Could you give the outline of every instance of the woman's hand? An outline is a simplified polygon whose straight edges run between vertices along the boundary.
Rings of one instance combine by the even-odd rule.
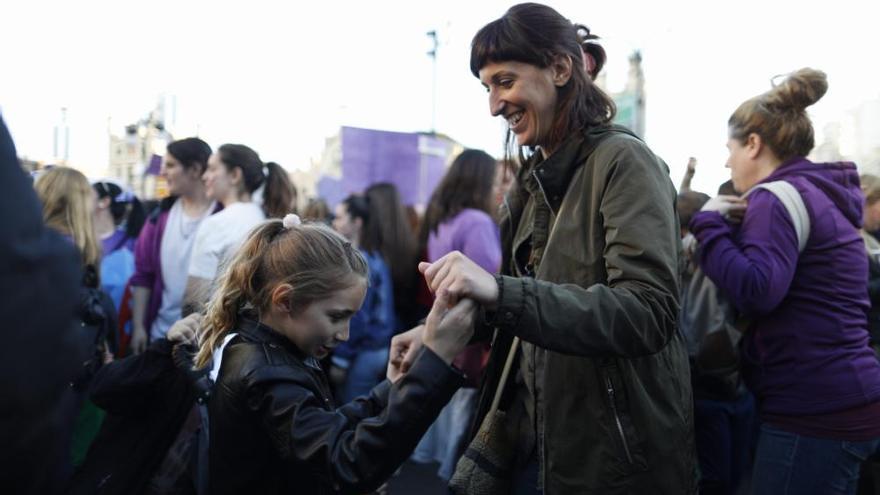
[[[458,251],[454,251],[432,263],[419,263],[419,270],[423,274],[430,289],[436,296],[445,298],[451,306],[465,298],[470,299],[490,310],[494,310],[497,305],[498,293],[498,287],[495,277]]]
[[[716,211],[726,219],[736,222],[741,221],[745,213],[747,206],[746,200],[736,196],[724,195],[720,195],[709,200],[700,211]]]

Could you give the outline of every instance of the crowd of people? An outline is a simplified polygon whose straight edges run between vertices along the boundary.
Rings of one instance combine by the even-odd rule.
[[[543,4],[519,4],[479,30],[472,40],[470,71],[488,92],[489,112],[508,124],[503,160],[473,148],[456,155],[421,213],[404,204],[394,184],[378,182],[332,206],[316,198],[297,216],[295,189],[284,169],[241,143],[213,147],[195,136],[168,144],[161,171],[170,195],[154,205],[141,201],[117,179],[89,180],[74,168],[52,167],[27,181],[5,127],[0,120],[0,205],[17,213],[0,239],[7,343],[3,351],[2,485],[16,493],[116,494],[379,493],[407,460],[439,465],[436,475],[454,494],[696,494],[880,494],[880,360],[880,177],[859,174],[854,163],[812,163],[813,127],[806,112],[829,88],[823,72],[804,68],[736,108],[728,120],[729,180],[713,198],[690,187],[698,165],[693,158],[677,192],[666,165],[635,133],[612,123],[616,105],[594,82],[607,60],[597,36]]]

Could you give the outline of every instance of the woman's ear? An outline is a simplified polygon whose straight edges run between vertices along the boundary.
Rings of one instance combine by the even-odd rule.
[[[750,133],[746,141],[745,145],[748,157],[753,160],[757,158],[761,153],[762,149],[764,148],[764,144],[762,138],[756,133]]]
[[[232,184],[237,185],[243,185],[243,170],[239,167],[233,167],[229,173]]]
[[[197,181],[201,181],[204,174],[207,170],[207,167],[201,168],[198,164],[194,164],[194,165],[185,169],[185,173],[193,180]]]
[[[570,56],[566,55],[555,55],[550,67],[552,75],[554,86],[561,87],[566,85],[570,79],[572,74],[572,60]]]
[[[290,284],[280,284],[274,288],[270,294],[270,304],[272,310],[282,313],[289,313],[292,308],[291,300],[292,302],[293,289]]]

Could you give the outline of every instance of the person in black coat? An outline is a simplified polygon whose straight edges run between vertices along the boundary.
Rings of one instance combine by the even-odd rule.
[[[5,493],[28,494],[55,494],[62,486],[67,474],[71,432],[75,414],[70,381],[87,355],[83,354],[76,334],[72,327],[78,302],[78,289],[82,275],[78,255],[73,245],[43,224],[40,205],[29,179],[19,164],[11,137],[4,122],[0,118],[0,211],[4,212],[4,224],[0,232],[0,337],[0,398],[0,485]]]

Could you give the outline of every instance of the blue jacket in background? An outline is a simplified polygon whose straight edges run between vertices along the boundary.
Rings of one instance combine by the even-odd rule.
[[[395,313],[391,273],[380,254],[360,250],[367,262],[369,270],[367,292],[361,309],[355,314],[350,323],[349,340],[337,346],[334,352],[333,360],[336,365],[345,368],[362,350],[374,350],[388,347],[395,327]]]

